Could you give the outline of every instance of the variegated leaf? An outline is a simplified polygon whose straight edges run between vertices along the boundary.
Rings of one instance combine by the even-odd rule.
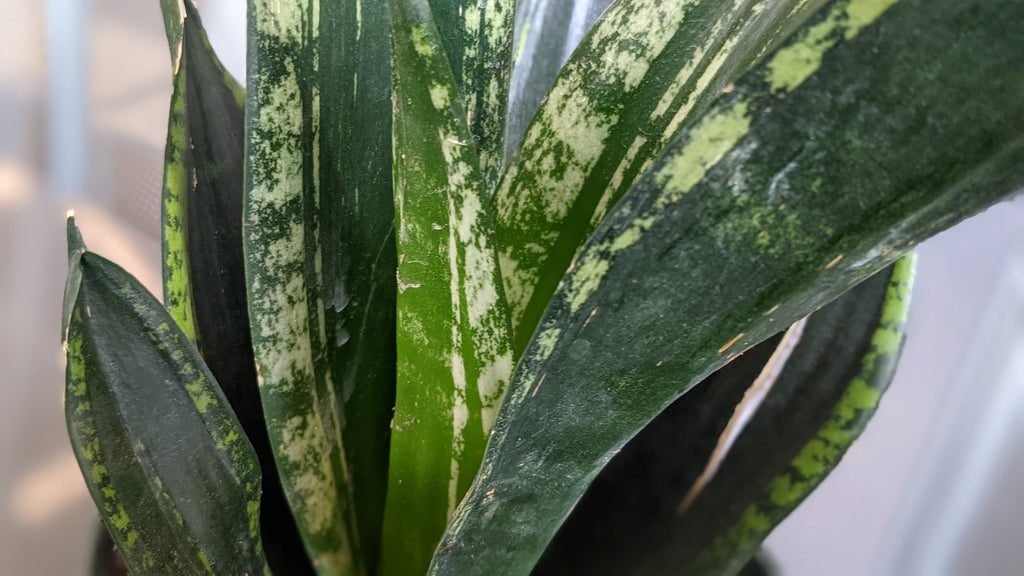
[[[389,479],[380,573],[399,576],[424,572],[451,515],[475,476],[512,367],[510,327],[498,270],[490,216],[483,198],[476,153],[459,103],[458,90],[426,0],[396,0],[391,3],[392,62],[394,99],[394,152],[396,227],[398,251],[398,384],[392,432]]]
[[[212,50],[195,7],[186,1],[178,85],[171,105],[177,108],[171,120],[168,151],[173,155],[164,170],[177,178],[167,190],[163,225],[165,254],[174,258],[165,259],[165,299],[183,330],[187,330],[238,417],[259,458],[264,473],[261,524],[267,545],[265,551],[270,567],[296,574],[313,573],[280,484],[263,415],[253,358],[245,285],[241,224],[242,212],[244,121],[244,91],[227,72]],[[184,196],[177,193],[183,182]],[[183,138],[184,145],[173,142]]]
[[[472,574],[499,562],[511,575],[528,573],[559,525],[607,459],[669,403],[738,353],[824,304],[897,258],[914,244],[1016,192],[1024,182],[1024,37],[1009,23],[1024,16],[1020,0],[936,0],[925,6],[909,0],[832,0],[799,28],[792,38],[741,79],[698,120],[687,127],[590,238],[555,295],[539,331],[517,367],[477,481],[458,511],[432,563],[432,574]]]
[[[171,98],[166,142],[161,203],[161,231],[163,298],[164,304],[174,320],[190,340],[195,341],[194,309],[186,234],[188,183],[190,169],[188,165],[187,119],[185,115],[186,97],[186,67],[178,62],[174,74],[174,86]]]
[[[512,63],[512,47],[516,0],[430,0],[429,4],[439,31],[441,44],[448,58],[461,99],[464,120],[476,148],[486,194],[490,193],[496,183],[502,169],[505,128]]]
[[[63,336],[67,365],[65,413],[72,446],[91,495],[130,572],[140,575],[223,574],[270,574],[263,556],[259,529],[261,476],[257,458],[239,423],[201,357],[159,302],[122,268],[86,250],[72,217],[68,221],[69,269]]]
[[[501,268],[513,317],[517,355],[525,347],[558,284],[577,251],[604,216],[661,153],[675,134],[706,108],[715,97],[766,52],[776,46],[825,0],[690,0],[680,3],[620,0],[613,3],[592,28],[559,75],[545,101],[536,114],[496,192],[497,235],[501,249]]]
[[[615,456],[593,482],[545,552],[533,574],[623,574],[634,570],[647,574],[734,574],[755,554],[763,537],[831,471],[850,443],[865,426],[894,373],[901,346],[913,274],[913,256],[907,257],[846,293],[785,332],[755,346],[719,370],[663,411]]]
[[[283,487],[315,569],[323,576],[365,573],[342,433],[342,392],[335,383],[330,356],[323,287],[324,246],[321,219],[320,89],[318,85],[320,3],[316,0],[249,0],[250,51],[246,116],[246,154],[243,229],[249,309],[258,378],[267,425]]]
[[[504,154],[507,161],[512,156],[528,125],[550,89],[562,67],[601,13],[607,8],[612,0],[526,0],[518,3],[517,9],[512,72]]]

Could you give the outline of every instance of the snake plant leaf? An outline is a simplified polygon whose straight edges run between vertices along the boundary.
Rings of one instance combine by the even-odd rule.
[[[423,574],[452,514],[476,474],[512,367],[511,331],[499,273],[490,215],[485,207],[477,158],[457,95],[457,87],[426,0],[396,0],[391,3],[391,25],[394,104],[394,170],[398,263],[397,333],[398,375],[380,570],[383,575]]]
[[[512,66],[512,45],[514,34],[516,0],[431,0],[429,4],[439,33],[440,42],[448,59],[461,98],[465,121],[476,147],[486,193],[490,193],[496,183],[503,165],[504,136]]]
[[[258,455],[264,473],[261,524],[266,543],[265,551],[270,567],[293,574],[313,574],[280,484],[261,405],[253,356],[247,305],[242,242],[242,223],[244,119],[244,91],[220,63],[208,41],[199,14],[190,1],[185,3],[182,55],[184,109],[177,112],[183,121],[185,146],[182,152],[185,190],[179,207],[185,216],[176,227],[165,221],[164,245],[170,247],[176,242],[184,243],[185,265],[179,272],[186,277],[185,292],[189,295],[188,322],[179,323],[190,329],[199,352],[219,384]],[[175,301],[172,291],[164,293],[167,301]],[[165,266],[165,279],[176,273]],[[168,172],[177,168],[168,164]]]
[[[323,269],[325,250],[320,214],[321,190],[320,109],[319,2],[315,0],[250,0],[248,6],[249,43],[245,141],[246,154],[243,211],[243,237],[248,303],[257,373],[267,426],[281,482],[314,568],[322,576],[365,574],[343,434],[342,390],[336,383],[330,360],[331,341],[327,332]]]
[[[532,571],[532,575],[592,573],[597,574],[618,574],[641,573],[640,568],[650,567],[641,557],[635,567],[630,562],[637,562],[642,536],[657,538],[657,546],[653,543],[645,547],[655,555],[667,553],[661,545],[674,534],[660,535],[655,529],[672,529],[677,508],[713,454],[718,441],[733,415],[733,409],[742,402],[746,391],[770,362],[785,362],[789,358],[784,354],[778,359],[775,354],[783,338],[782,332],[746,351],[711,375],[661,413],[613,457],[590,486],[559,530]],[[606,498],[607,514],[599,506],[600,497]],[[656,488],[662,492],[641,492],[641,485],[644,490]],[[594,521],[606,522],[609,518],[615,520],[609,523],[587,524]],[[593,559],[580,554],[594,554]],[[656,455],[667,459],[658,462]],[[613,515],[612,510],[625,516]]]
[[[806,381],[794,386],[788,376],[789,371],[803,370],[824,373],[836,370],[835,355],[821,358],[815,366],[787,366],[779,382],[782,388],[774,389],[765,400],[766,407],[754,416],[722,464],[717,476],[694,501],[685,515],[687,524],[679,539],[690,544],[680,555],[688,570],[697,575],[734,573],[755,553],[768,533],[802,502],[838,464],[839,460],[868,423],[893,377],[905,337],[903,330],[913,279],[913,255],[897,262],[872,329],[859,344],[859,357],[843,366],[848,385],[840,387],[818,387]],[[767,449],[768,444],[786,447],[777,456]],[[875,285],[866,287],[881,293],[882,281],[870,281]],[[845,339],[849,333],[846,326],[840,326],[838,338]],[[775,405],[786,405],[786,410],[773,409]],[[771,442],[766,442],[772,433],[778,434]]]
[[[195,196],[195,160],[192,153],[193,139],[212,140],[205,151],[208,165],[199,166],[205,184],[221,186],[228,182],[240,182],[240,147],[235,143],[239,140],[238,116],[244,104],[244,90],[224,68],[210,46],[197,12],[190,0],[160,0],[172,58],[173,84],[166,143],[161,208],[162,271],[165,306],[189,339],[195,341],[197,329],[192,275],[194,266],[190,263],[189,219],[198,217],[205,218],[204,225],[215,219],[206,217],[206,210],[189,206],[189,196]],[[198,70],[189,73],[185,60],[185,45],[189,35],[193,38],[191,52],[192,63]],[[222,243],[231,235],[218,231]],[[186,26],[186,15],[192,19],[192,26]],[[187,101],[190,97],[194,100],[190,106]]]
[[[189,340],[195,341],[194,306],[188,259],[188,247],[185,232],[187,225],[187,203],[190,167],[186,112],[186,68],[180,61],[175,66],[166,140],[161,202],[161,250],[163,297],[165,307]]]
[[[184,3],[192,0],[159,0],[170,53],[173,76],[173,91],[171,96],[165,152],[161,202],[161,250],[163,297],[165,307],[189,340],[195,341],[194,310],[188,261],[188,249],[185,235],[189,170],[188,163],[187,121],[185,116],[186,96],[186,72],[182,59],[185,10]]]
[[[433,560],[432,574],[475,574],[482,566],[503,565],[509,574],[526,574],[608,457],[680,395],[743,350],[826,303],[906,252],[910,246],[1014,193],[1024,182],[1024,38],[1013,24],[1024,16],[1020,0],[936,0],[925,5],[909,0],[834,0],[807,21],[793,37],[734,85],[693,126],[687,127],[588,241],[555,296],[540,329],[517,366],[477,481],[459,509]]]
[[[550,89],[563,65],[602,12],[607,8],[612,0],[524,0],[517,5],[513,61],[504,152],[506,161],[511,158],[528,125]]]
[[[787,36],[790,31],[823,4],[824,0],[729,0],[692,0],[679,5],[650,0],[622,1],[612,3],[570,58],[535,116],[495,194],[498,239],[501,250],[502,274],[513,315],[517,357],[525,347],[572,258],[600,221],[661,152],[680,129],[706,108],[718,93]]]
[[[362,0],[320,3],[319,89],[321,106],[319,143],[321,189],[332,192],[320,196],[321,236],[326,249],[323,254],[324,313],[333,378],[341,393],[342,433],[348,459],[360,540],[368,573],[375,574],[385,502],[391,417],[394,404],[396,371],[395,333],[397,252],[395,247],[391,136],[390,24],[386,2],[368,5]]]
[[[193,0],[159,0],[166,35],[172,63],[172,67],[176,73],[180,61],[184,29],[185,7],[185,3],[189,3]]]
[[[72,446],[92,498],[131,572],[138,575],[223,574],[269,574],[262,552],[259,525],[261,475],[257,459],[234,414],[201,357],[157,300],[120,267],[86,250],[72,219],[68,218],[69,282],[64,348],[67,357],[65,411]]]
[[[791,341],[780,345],[778,335],[761,343],[722,368],[667,408],[624,447],[593,482],[545,552],[532,574],[679,574],[733,574],[756,552],[763,537],[827,475],[867,422],[892,378],[901,347],[913,270],[912,255],[856,287],[786,332]]]

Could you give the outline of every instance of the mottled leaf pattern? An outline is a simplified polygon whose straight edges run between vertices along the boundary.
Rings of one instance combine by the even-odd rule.
[[[65,412],[72,445],[93,501],[131,572],[140,575],[218,574],[269,574],[262,552],[259,523],[261,477],[257,458],[229,405],[200,356],[160,303],[123,269],[85,249],[72,218],[68,222],[69,265],[64,346],[67,362]]]
[[[904,329],[913,281],[914,261],[912,254],[897,261],[887,285],[884,278],[874,278],[854,290],[879,293],[883,302],[873,310],[873,323],[863,336],[853,337],[843,325],[830,346],[854,348],[858,354],[844,357],[835,355],[819,358],[816,365],[787,365],[776,386],[765,400],[766,408],[753,417],[720,468],[718,475],[683,515],[685,526],[679,540],[691,542],[676,559],[695,575],[713,575],[736,572],[758,550],[764,538],[824,480],[870,420],[893,377],[905,338]],[[843,372],[842,386],[829,386],[828,373]],[[810,348],[821,343],[807,340],[804,347]],[[803,374],[813,376],[801,382]],[[775,445],[776,454],[766,448]]]
[[[568,58],[598,17],[610,4],[612,0],[526,0],[518,3],[516,17],[516,32],[514,42],[513,68],[510,90],[504,155],[508,160],[523,136],[528,124],[541,104]]]
[[[679,137],[597,229],[558,290],[534,339],[517,368],[476,483],[456,515],[433,561],[433,574],[475,574],[484,566],[503,565],[511,575],[528,572],[563,519],[608,458],[669,403],[741,351],[824,304],[898,257],[915,243],[1015,192],[1024,182],[1024,62],[1023,37],[1007,22],[1024,15],[1019,0],[960,2],[937,0],[926,7],[908,0],[834,0],[803,25],[790,40],[740,80]]]
[[[246,109],[246,154],[243,226],[248,299],[257,372],[267,425],[282,484],[315,570],[323,576],[362,574],[365,570],[359,545],[358,528],[342,434],[342,396],[332,371],[323,286],[324,248],[321,223],[320,149],[320,89],[317,84],[320,3],[316,0],[249,0],[250,46]]]
[[[468,127],[479,158],[485,194],[489,195],[497,180],[503,165],[503,151],[508,98],[512,66],[512,47],[516,0],[430,0],[429,4],[439,31],[440,42],[448,59],[461,99],[465,122]]]
[[[183,218],[165,222],[165,247],[179,252],[183,245],[185,258],[179,269],[165,261],[165,278],[182,277],[186,283],[165,293],[167,302],[182,302],[173,296],[187,293],[189,306],[168,305],[171,311],[180,312],[179,325],[190,330],[198,349],[238,417],[259,458],[264,473],[261,524],[266,543],[266,556],[272,568],[292,574],[312,574],[303,546],[280,485],[263,414],[254,363],[246,297],[241,225],[244,153],[244,91],[227,72],[212,50],[195,7],[189,2],[185,4],[181,71],[184,75],[173,99],[176,106],[184,93],[184,106],[171,121],[183,123],[185,146],[173,149],[184,162],[167,164],[167,173],[183,169],[186,194],[177,205]]]
[[[186,68],[179,62],[174,74],[174,86],[171,98],[166,142],[161,205],[161,229],[163,300],[168,311],[182,330],[190,340],[195,341],[194,310],[186,234],[187,222],[187,202],[190,170],[188,154],[186,107]]]
[[[495,196],[502,273],[513,314],[517,356],[532,335],[557,286],[576,253],[599,222],[664,149],[674,135],[707,108],[712,100],[818,7],[825,0],[732,0],[725,2],[690,0],[676,4],[654,0],[620,1],[612,4],[589,32],[561,72],[530,125]]]

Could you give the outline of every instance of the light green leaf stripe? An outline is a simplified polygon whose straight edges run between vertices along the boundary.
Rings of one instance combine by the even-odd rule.
[[[765,53],[781,43],[824,0],[686,0],[676,4],[653,0],[619,1],[609,7],[569,60],[530,125],[495,195],[502,271],[515,326],[517,353],[524,349],[561,278],[580,246],[612,207],[651,164],[674,135]]]
[[[248,299],[260,393],[281,482],[314,567],[321,576],[364,574],[341,429],[340,400],[329,364],[322,282],[323,251],[319,218],[319,89],[315,80],[319,70],[318,46],[320,6],[318,0],[249,0],[250,45],[246,113],[246,164],[243,226]]]
[[[879,324],[872,337],[869,351],[861,358],[861,371],[849,384],[829,418],[817,433],[799,452],[787,472],[775,478],[767,485],[761,498],[746,509],[737,524],[720,536],[698,557],[687,571],[696,575],[732,574],[738,571],[746,560],[760,548],[761,543],[771,530],[814,490],[836,465],[870,420],[894,375],[905,337],[903,329],[908,313],[914,277],[915,255],[911,254],[897,261],[885,298]]]
[[[398,266],[397,336],[398,374],[380,574],[397,576],[423,573],[451,515],[474,478],[512,368],[511,332],[499,275],[490,217],[483,202],[477,158],[463,115],[455,82],[425,0],[395,0],[391,4],[393,91],[394,169]]]
[[[489,195],[497,183],[503,164],[504,137],[512,64],[512,48],[516,4],[514,0],[430,0],[430,4],[444,50],[448,57],[463,104],[464,117],[477,150],[485,188],[484,193]]]
[[[183,55],[183,21],[185,13],[184,0],[160,0],[172,58],[173,84],[165,146],[164,169],[161,202],[161,243],[163,294],[164,305],[191,342],[195,342],[197,333],[191,269],[188,253],[188,189],[194,168],[191,155],[187,105],[187,73]],[[240,107],[244,104],[245,91],[225,69],[223,76],[224,83],[231,91]],[[218,68],[224,69],[203,32],[202,37],[203,46]]]
[[[191,168],[188,164],[188,142],[186,108],[186,67],[182,61],[174,73],[174,88],[171,99],[166,142],[161,207],[161,235],[163,298],[164,304],[171,316],[189,339],[194,342],[196,337],[195,314],[186,233],[188,225],[187,218],[188,179]]]

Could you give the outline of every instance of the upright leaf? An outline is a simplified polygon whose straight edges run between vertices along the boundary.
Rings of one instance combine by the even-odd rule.
[[[690,0],[680,5],[653,0],[617,1],[608,8],[572,55],[534,118],[495,195],[502,272],[513,314],[517,356],[524,349],[569,263],[595,227],[686,123],[701,113],[715,97],[766,52],[776,46],[824,0],[728,0]]]
[[[242,212],[244,149],[244,91],[218,61],[203,29],[200,17],[191,2],[186,2],[182,52],[184,107],[178,117],[184,128],[184,149],[179,151],[184,159],[185,195],[180,198],[183,220],[177,227],[165,222],[165,244],[170,247],[172,239],[184,244],[185,266],[179,272],[186,278],[185,291],[190,296],[189,321],[182,323],[192,331],[196,346],[230,402],[258,456],[264,472],[261,529],[266,538],[266,554],[271,567],[280,571],[286,567],[290,574],[313,573],[280,484],[262,410],[253,356],[247,305],[242,244]]]
[[[215,187],[223,187],[227,181],[240,186],[241,148],[235,144],[240,137],[237,127],[244,101],[244,90],[224,68],[213,52],[191,0],[160,0],[172,60],[173,84],[166,143],[161,208],[162,269],[164,305],[189,339],[195,341],[197,332],[190,249],[189,220],[198,216],[206,220],[199,225],[212,234],[218,234],[221,244],[234,235],[215,226],[207,227],[214,218],[207,216],[206,207],[189,207],[189,196],[195,196],[195,161],[192,150],[194,133],[200,134],[199,139],[215,139],[201,155],[218,166],[200,166],[204,181]],[[188,36],[192,36],[191,61],[197,69],[189,73],[185,55]],[[200,108],[207,105],[215,106],[218,110],[204,114]],[[191,35],[187,33],[186,15],[192,15]],[[217,195],[201,194],[203,198],[217,198]],[[191,108],[193,113],[190,118],[186,108]],[[190,106],[187,101],[190,97],[195,102]]]
[[[429,4],[435,19],[441,45],[447,55],[457,88],[456,94],[461,94],[463,113],[478,154],[486,194],[496,185],[502,167],[505,129],[512,65],[512,44],[514,33],[516,2],[512,0],[431,0]]]
[[[388,3],[347,0],[320,4],[319,88],[321,105],[319,173],[321,189],[328,192],[320,197],[321,237],[323,241],[323,283],[327,339],[333,378],[340,391],[342,427],[362,548],[368,572],[374,574],[379,547],[386,493],[390,424],[395,395],[396,256],[392,183],[390,55]]]
[[[912,257],[906,257],[892,269],[881,272],[806,319],[792,345],[766,358],[779,345],[777,336],[761,343],[722,368],[670,406],[634,437],[596,478],[549,546],[532,574],[620,574],[735,573],[752,557],[764,536],[828,474],[868,420],[893,375],[903,339],[902,324],[906,316],[913,270]]]
[[[553,534],[608,457],[673,400],[741,351],[817,308],[904,253],[908,247],[1014,193],[1024,182],[1024,38],[1013,23],[1024,16],[1020,0],[936,0],[925,6],[909,0],[833,0],[783,46],[742,79],[693,125],[687,128],[588,241],[555,296],[539,331],[518,365],[476,483],[453,520],[432,564],[432,573],[464,575],[499,562],[511,575],[528,572]]]
[[[172,63],[172,67],[176,73],[181,56],[181,52],[183,36],[183,30],[185,14],[185,3],[192,0],[159,0]]]
[[[401,576],[424,572],[447,523],[477,471],[502,396],[512,368],[510,327],[499,274],[490,216],[485,208],[477,159],[457,96],[458,90],[425,0],[396,0],[391,3],[391,25],[394,104],[394,169],[398,264],[397,336],[398,376],[380,573]]]
[[[69,266],[64,343],[67,361],[65,412],[72,446],[91,495],[130,572],[140,575],[221,574],[269,574],[262,552],[259,527],[260,471],[256,456],[221,391],[200,356],[158,301],[120,267],[86,250],[71,217],[68,222]]]
[[[189,340],[195,341],[194,311],[187,243],[185,232],[187,225],[187,198],[191,168],[189,163],[186,108],[186,67],[178,58],[175,62],[165,152],[161,204],[161,239],[163,300],[167,310]]]
[[[324,242],[321,222],[320,147],[319,28],[320,6],[318,0],[250,0],[248,13],[250,39],[246,110],[246,151],[243,229],[249,308],[257,372],[267,426],[281,481],[309,554],[318,573],[327,576],[365,573],[342,433],[342,392],[336,384],[331,364],[323,286]]]

